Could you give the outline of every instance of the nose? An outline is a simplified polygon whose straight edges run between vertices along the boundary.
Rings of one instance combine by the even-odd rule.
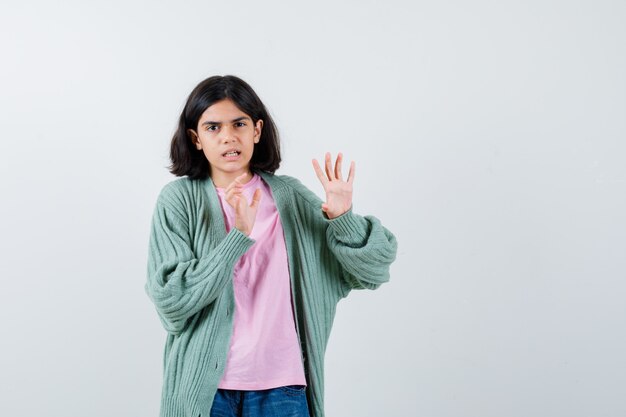
[[[220,138],[223,142],[227,142],[234,141],[235,139],[235,133],[233,128],[229,126],[225,126],[220,129]]]

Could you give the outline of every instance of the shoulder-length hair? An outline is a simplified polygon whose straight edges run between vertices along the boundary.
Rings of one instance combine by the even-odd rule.
[[[205,110],[216,102],[226,98],[232,100],[237,107],[252,118],[254,125],[259,119],[263,120],[261,139],[255,146],[249,166],[251,170],[263,170],[273,174],[279,167],[281,161],[279,137],[278,131],[269,113],[262,102],[248,83],[233,75],[209,77],[198,84],[190,94],[179,118],[178,125],[172,139],[170,149],[170,156],[171,164],[168,168],[171,173],[177,176],[187,176],[192,179],[205,179],[211,175],[209,163],[202,150],[197,149],[188,133],[188,128],[197,131],[199,119]]]

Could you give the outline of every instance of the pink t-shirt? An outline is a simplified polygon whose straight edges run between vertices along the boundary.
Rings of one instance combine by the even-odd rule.
[[[253,228],[249,237],[256,241],[234,266],[234,291],[235,299],[234,326],[225,371],[217,388],[240,390],[261,390],[287,385],[306,385],[302,358],[294,321],[288,261],[282,226],[270,189],[260,176],[254,173],[252,179],[244,185],[242,192],[250,205],[255,189],[261,188],[262,195]],[[225,200],[225,189],[216,187],[225,218],[227,231],[234,227],[234,208]]]

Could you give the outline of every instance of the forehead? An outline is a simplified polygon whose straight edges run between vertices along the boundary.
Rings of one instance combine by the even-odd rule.
[[[237,107],[234,102],[228,99],[223,99],[208,107],[203,113],[199,121],[201,123],[205,121],[211,121],[223,123],[231,121],[237,118],[246,117],[250,117]]]

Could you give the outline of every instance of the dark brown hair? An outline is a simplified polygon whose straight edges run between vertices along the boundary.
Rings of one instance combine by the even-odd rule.
[[[198,84],[190,94],[179,118],[179,122],[171,142],[170,151],[171,164],[168,168],[171,173],[177,176],[188,176],[192,179],[203,179],[210,176],[210,165],[202,150],[197,149],[188,133],[188,129],[196,130],[200,118],[204,111],[216,102],[225,99],[230,99],[243,112],[252,118],[254,125],[259,119],[263,120],[261,139],[254,147],[253,155],[250,161],[250,169],[267,171],[273,174],[279,167],[281,161],[279,137],[278,131],[266,108],[252,88],[243,80],[233,75],[209,77]]]

